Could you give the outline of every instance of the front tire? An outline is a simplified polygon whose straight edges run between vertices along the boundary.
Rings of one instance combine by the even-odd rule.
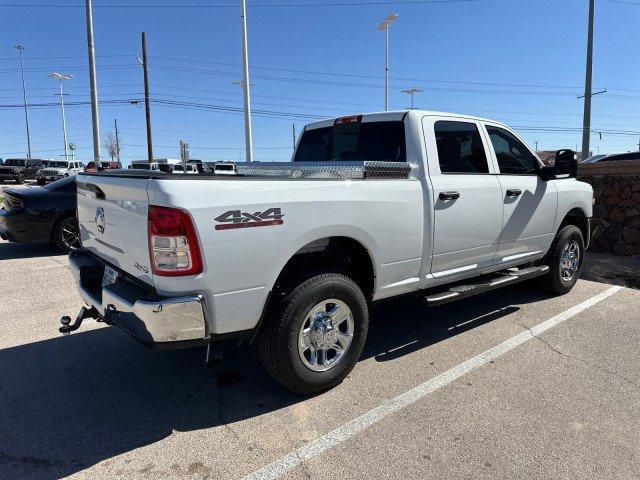
[[[581,230],[577,227],[573,225],[569,225],[562,228],[558,233],[547,256],[545,263],[550,267],[550,273],[543,278],[547,287],[551,292],[559,295],[563,295],[571,291],[580,276],[583,267],[585,255],[584,239]]]
[[[66,217],[57,223],[53,231],[52,238],[54,244],[62,252],[67,253],[80,247],[80,243],[78,225],[78,220],[74,217]]]
[[[369,327],[368,307],[364,294],[353,280],[343,275],[335,274],[323,274],[312,278],[302,283],[286,296],[267,318],[259,339],[259,352],[264,366],[273,377],[294,392],[301,394],[312,394],[330,389],[341,383],[354,367],[363,350]]]
[[[16,177],[16,183],[18,184],[22,184],[24,183],[25,177],[21,174]]]

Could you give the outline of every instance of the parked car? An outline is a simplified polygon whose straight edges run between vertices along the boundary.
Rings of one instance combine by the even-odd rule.
[[[596,154],[598,155],[593,155],[580,162],[585,164],[590,163],[596,163],[608,155],[605,154]]]
[[[369,327],[369,305],[374,301],[409,293],[422,295],[427,305],[439,305],[540,276],[555,295],[569,293],[579,277],[589,237],[593,195],[591,186],[575,179],[577,164],[574,151],[558,151],[553,166],[545,166],[513,130],[498,122],[470,116],[413,110],[349,116],[313,123],[304,128],[292,162],[239,164],[224,175],[178,176],[149,171],[128,171],[117,175],[87,174],[78,175],[78,211],[83,249],[70,254],[70,266],[85,304],[73,325],[63,316],[61,333],[77,329],[84,318],[97,318],[117,326],[147,345],[163,348],[208,345],[207,360],[217,359],[216,341],[232,338],[258,342],[261,359],[271,375],[295,392],[306,394],[329,389],[346,378],[363,350]]]
[[[61,160],[57,161],[49,161],[48,166],[39,171],[37,178],[37,183],[40,185],[44,185],[45,183],[57,180],[74,175],[83,171],[84,170],[84,166],[82,162],[73,160]]]
[[[157,162],[137,161],[133,161],[128,169],[136,170],[157,171],[168,173],[172,173],[173,171],[174,164],[163,162]]]
[[[614,154],[608,155],[596,161],[599,163],[602,162],[629,161],[640,160],[640,152],[630,152],[628,153]]]
[[[43,167],[43,160],[39,159],[7,159],[1,167],[0,165],[0,183],[9,180],[14,181],[18,184],[22,184],[27,179],[35,179],[38,173]]]
[[[178,164],[173,166],[173,172],[171,173],[178,174],[189,174],[193,175],[205,172],[201,164],[193,163],[187,163],[185,164]]]
[[[80,246],[76,213],[76,184],[73,176],[47,184],[40,188],[4,189],[4,208],[0,210],[0,237],[6,240],[23,243],[30,242],[50,242],[63,252],[68,252]]]
[[[95,172],[100,171],[100,162],[91,161],[90,160],[84,168],[84,172]]]
[[[117,170],[122,169],[122,167],[121,162],[117,161],[102,161],[100,166],[102,170],[106,171],[113,170]]]

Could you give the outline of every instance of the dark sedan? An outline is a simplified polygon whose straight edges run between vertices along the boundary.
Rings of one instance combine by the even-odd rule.
[[[0,209],[0,238],[14,242],[50,242],[65,253],[80,247],[76,214],[77,199],[75,178],[69,177],[49,184],[45,186],[16,189],[5,189],[3,193],[4,197],[4,209]]]

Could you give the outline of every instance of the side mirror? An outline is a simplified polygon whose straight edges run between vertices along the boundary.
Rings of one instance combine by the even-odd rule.
[[[557,150],[555,158],[554,165],[546,165],[541,167],[540,172],[540,177],[544,182],[558,178],[577,178],[578,164],[575,151],[564,149],[566,150]]]
[[[552,180],[556,178],[556,171],[555,166],[549,165],[545,165],[540,168],[539,177],[540,175],[541,180],[546,181]]]
[[[569,179],[577,177],[578,165],[575,152],[571,150],[557,150],[555,158],[555,173],[556,177],[561,176],[567,175]]]

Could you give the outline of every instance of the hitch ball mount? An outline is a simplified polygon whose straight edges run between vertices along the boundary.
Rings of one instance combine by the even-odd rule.
[[[100,316],[94,307],[89,308],[85,307],[82,307],[79,312],[73,324],[71,324],[71,317],[67,316],[61,317],[60,321],[62,325],[58,331],[64,335],[69,335],[73,331],[77,330],[81,325],[83,320],[90,318],[101,320]]]

